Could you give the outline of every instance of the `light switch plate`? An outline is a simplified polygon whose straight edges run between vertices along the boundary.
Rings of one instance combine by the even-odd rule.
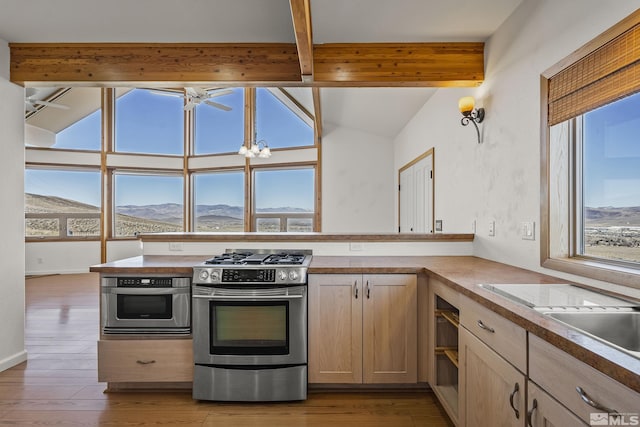
[[[495,236],[495,221],[490,221],[488,227],[488,235],[491,236]]]
[[[522,222],[521,225],[521,236],[523,240],[535,240],[535,222]]]
[[[182,242],[169,242],[169,250],[172,251],[181,251],[183,250],[183,246]]]

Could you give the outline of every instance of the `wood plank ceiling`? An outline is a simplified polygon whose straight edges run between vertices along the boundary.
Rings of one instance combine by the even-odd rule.
[[[313,44],[310,0],[289,0],[296,43],[64,43],[10,43],[10,78],[12,82],[30,87],[59,86],[145,86],[149,87],[190,86],[299,86],[324,87],[469,87],[481,85],[484,77],[484,42],[422,43],[347,43]]]

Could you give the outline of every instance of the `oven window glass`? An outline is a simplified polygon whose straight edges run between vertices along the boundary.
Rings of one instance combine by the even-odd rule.
[[[210,334],[211,354],[230,355],[283,355],[289,353],[289,301],[244,302],[215,301],[210,303],[211,323]]]
[[[173,315],[172,309],[173,295],[117,295],[117,317],[120,319],[171,319]]]

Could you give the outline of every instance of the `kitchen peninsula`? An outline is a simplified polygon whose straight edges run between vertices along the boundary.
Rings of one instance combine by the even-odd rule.
[[[226,249],[269,248],[312,249],[314,254],[308,269],[310,291],[309,352],[310,386],[319,387],[332,382],[313,374],[314,366],[319,363],[313,342],[323,337],[314,335],[314,309],[319,303],[314,297],[314,287],[332,279],[332,287],[351,286],[361,280],[360,299],[366,305],[364,282],[388,279],[383,286],[398,284],[397,278],[414,277],[416,281],[413,303],[416,308],[415,345],[407,347],[415,361],[415,374],[393,383],[408,387],[431,386],[454,422],[472,415],[463,410],[464,396],[456,397],[449,401],[446,392],[440,393],[434,360],[439,360],[437,345],[434,339],[438,326],[436,303],[441,296],[460,309],[460,319],[481,313],[485,321],[499,333],[501,324],[509,325],[504,330],[518,330],[523,342],[519,345],[515,334],[506,345],[523,352],[522,363],[509,360],[508,354],[498,353],[514,365],[525,379],[541,369],[533,364],[532,355],[555,351],[572,366],[580,365],[585,378],[593,377],[612,384],[597,392],[596,397],[605,401],[613,396],[621,402],[637,401],[640,391],[640,359],[553,320],[530,308],[489,291],[478,284],[538,284],[542,286],[568,282],[558,278],[472,256],[466,253],[466,246],[471,244],[474,235],[431,235],[427,236],[314,234],[281,236],[250,233],[215,235],[171,233],[141,236],[145,255],[95,266],[90,270],[103,274],[191,274],[192,267],[215,253]],[[522,410],[526,405],[522,392],[514,404]],[[337,382],[357,387],[361,380]],[[572,406],[580,403],[561,401],[562,405],[576,411]],[[555,391],[544,388],[544,392],[554,396]],[[184,370],[185,381],[192,371]],[[458,362],[456,349],[454,359]]]

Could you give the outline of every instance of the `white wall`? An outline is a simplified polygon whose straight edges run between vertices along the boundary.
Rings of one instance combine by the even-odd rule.
[[[3,183],[0,187],[0,200],[3,207],[0,211],[0,270],[2,277],[0,284],[0,372],[27,359],[24,342],[24,316],[25,312],[24,283],[24,184],[24,117],[24,89],[9,82],[9,49],[6,41],[0,40],[0,128],[2,132],[0,138],[2,153],[0,157],[0,167]]]
[[[392,140],[358,130],[342,127],[333,128],[326,126],[322,141],[322,232],[392,232],[397,230],[397,222],[394,215],[394,201],[397,197],[394,184],[393,151]]]
[[[89,266],[100,263],[100,241],[89,241],[87,242],[38,242],[26,243],[25,248],[25,262],[26,274],[31,275],[54,274],[62,274],[85,273],[89,271]]]
[[[473,219],[477,220],[477,231],[473,253],[478,256],[598,286],[612,288],[606,284],[541,268],[539,250],[539,230],[536,229],[536,241],[521,240],[518,229],[521,221],[535,221],[538,228],[540,221],[540,74],[545,70],[634,11],[639,6],[636,0],[605,2],[597,0],[525,0],[487,43],[485,50],[485,83],[476,90],[440,89],[394,140],[396,168],[425,150],[424,145],[434,145],[436,154],[436,218],[443,219],[445,231],[469,231]],[[466,129],[460,125],[460,115],[457,111],[457,99],[464,94],[473,94],[487,110],[483,130],[484,144],[475,143],[475,132],[469,125]],[[488,221],[496,220],[496,237],[488,237]]]

